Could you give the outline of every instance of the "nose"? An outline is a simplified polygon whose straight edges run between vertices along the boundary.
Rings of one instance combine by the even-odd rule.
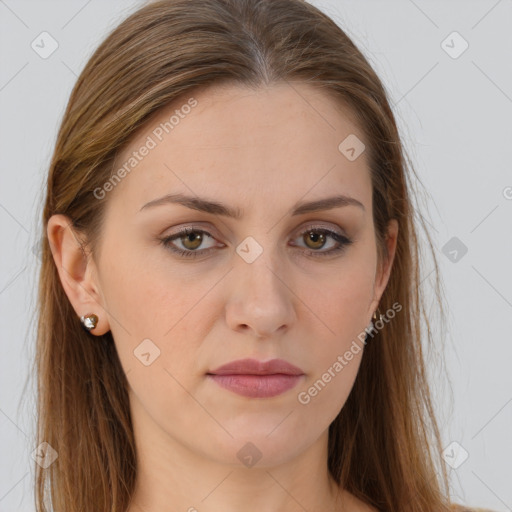
[[[226,306],[226,319],[229,327],[238,332],[251,331],[254,336],[263,338],[275,336],[280,330],[284,332],[291,327],[296,320],[296,311],[294,305],[298,299],[292,291],[293,285],[290,272],[285,270],[283,265],[264,250],[251,264],[240,257],[235,263],[235,268],[230,272],[229,293]]]

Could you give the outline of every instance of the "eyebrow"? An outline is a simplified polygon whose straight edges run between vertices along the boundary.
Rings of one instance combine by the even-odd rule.
[[[169,194],[149,202],[142,206],[141,211],[145,209],[167,204],[179,204],[191,209],[201,211],[207,213],[229,217],[236,219],[241,219],[243,215],[243,210],[239,208],[233,208],[219,202],[202,198],[183,195],[185,194]],[[294,216],[314,212],[328,210],[341,207],[350,206],[356,206],[365,211],[364,205],[356,199],[345,195],[338,195],[309,202],[299,202],[294,205],[291,215]]]

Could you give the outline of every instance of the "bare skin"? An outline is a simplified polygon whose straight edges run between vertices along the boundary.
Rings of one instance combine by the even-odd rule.
[[[390,259],[378,266],[372,209],[372,190],[365,152],[351,162],[337,147],[350,133],[365,141],[348,110],[344,116],[331,98],[305,84],[278,84],[255,91],[235,86],[214,87],[192,95],[198,103],[160,142],[153,131],[189,98],[162,111],[140,130],[117,159],[116,170],[152,136],[157,145],[100,201],[108,201],[99,253],[85,261],[65,216],[53,215],[47,230],[57,268],[66,293],[78,316],[94,312],[100,321],[91,334],[100,335],[111,330],[128,383],[139,465],[135,492],[128,512],[199,511],[222,512],[375,511],[335,484],[327,470],[328,428],[344,405],[357,375],[364,345],[330,381],[306,404],[299,400],[351,346],[369,324],[389,279],[396,246],[397,222],[390,222],[387,243]],[[273,398],[251,398],[220,387],[205,374],[223,364],[239,358],[284,359],[304,370],[304,376],[297,386]],[[198,196],[244,210],[238,220],[169,203],[141,209],[146,203],[170,193]],[[354,204],[291,216],[294,204],[322,199],[338,194],[349,196],[362,203],[364,209]],[[168,244],[190,252],[211,249],[196,258],[178,256],[159,241],[187,226],[206,231],[200,243],[184,236]],[[312,230],[331,230],[353,241],[339,252],[320,256],[341,245],[328,235],[324,244],[306,235]],[[263,251],[250,264],[236,250],[250,236]],[[236,455],[243,447],[262,457],[251,468]],[[146,366],[135,353],[143,340],[153,362]]]

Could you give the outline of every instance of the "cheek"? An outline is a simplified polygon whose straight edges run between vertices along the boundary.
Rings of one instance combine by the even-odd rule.
[[[297,393],[298,407],[307,411],[307,422],[314,418],[327,425],[333,421],[346,402],[357,376],[364,349],[364,329],[366,325],[367,306],[371,288],[371,284],[359,282],[352,276],[353,281],[349,283],[343,288],[339,286],[333,287],[328,295],[330,300],[320,299],[310,309],[321,311],[321,317],[325,325],[317,322],[318,327],[307,334],[305,351],[311,370],[307,380]],[[310,426],[314,429],[314,421]]]
[[[129,379],[136,379],[140,372],[145,372],[141,379],[148,381],[142,385],[156,388],[158,379],[163,383],[172,378],[165,373],[165,369],[184,382],[178,374],[194,366],[195,340],[203,339],[195,332],[204,324],[204,320],[198,321],[198,309],[201,299],[215,283],[209,284],[207,280],[188,280],[183,275],[170,265],[167,271],[149,263],[144,257],[144,253],[133,249],[121,249],[121,242],[117,247],[117,251],[103,252],[105,264],[102,268],[102,288],[111,330],[122,365]],[[146,367],[143,362],[144,358],[152,363]],[[184,376],[185,381],[191,377]]]
[[[374,277],[372,270],[372,262],[363,261],[354,254],[352,258],[332,267],[328,273],[308,278],[307,282],[303,281],[298,286],[300,297],[304,304],[310,311],[309,315],[316,315],[315,324],[317,333],[321,331],[324,339],[331,340],[338,345],[360,333],[361,329],[366,327],[369,305],[373,297]]]
[[[305,350],[311,363],[311,375],[299,391],[297,399],[301,406],[309,409],[312,417],[333,420],[343,406],[355,382],[364,350],[365,329],[367,325],[368,307],[373,296],[373,261],[354,255],[353,259],[347,260],[332,271],[328,277],[315,281],[313,291],[308,296],[303,314],[311,317],[311,310],[317,316],[312,323],[313,327],[306,334],[307,345]],[[307,322],[302,321],[302,325],[307,326]]]
[[[161,338],[180,321],[201,297],[201,281],[193,279],[193,284],[185,278],[182,266],[175,263],[170,256],[165,255],[165,249],[157,246],[150,247],[140,242],[130,240],[128,232],[113,241],[102,256],[102,286],[109,313],[113,316],[113,327],[124,332],[128,331],[133,338],[150,337]]]
[[[119,357],[129,385],[130,393],[134,394],[136,407],[141,407],[158,423],[166,425],[166,429],[180,428],[186,431],[193,426],[188,423],[198,419],[193,415],[185,415],[177,424],[179,428],[174,424],[176,410],[190,411],[195,406],[188,389],[193,393],[197,370],[196,356],[205,333],[200,332],[204,325],[200,300],[208,291],[208,283],[202,282],[191,287],[186,279],[171,272],[166,275],[150,266],[143,266],[125,258],[109,275],[104,283],[110,292],[108,296],[111,329]]]

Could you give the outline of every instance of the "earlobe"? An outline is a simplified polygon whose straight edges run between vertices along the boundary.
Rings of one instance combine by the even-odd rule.
[[[74,229],[70,218],[61,214],[56,214],[49,219],[47,227],[47,235],[54,261],[64,290],[78,317],[94,314],[99,318],[94,328],[91,322],[87,323],[91,328],[87,330],[96,335],[101,335],[109,331],[109,327],[107,317],[99,290],[99,287],[94,278],[94,262],[87,254],[78,233]]]

